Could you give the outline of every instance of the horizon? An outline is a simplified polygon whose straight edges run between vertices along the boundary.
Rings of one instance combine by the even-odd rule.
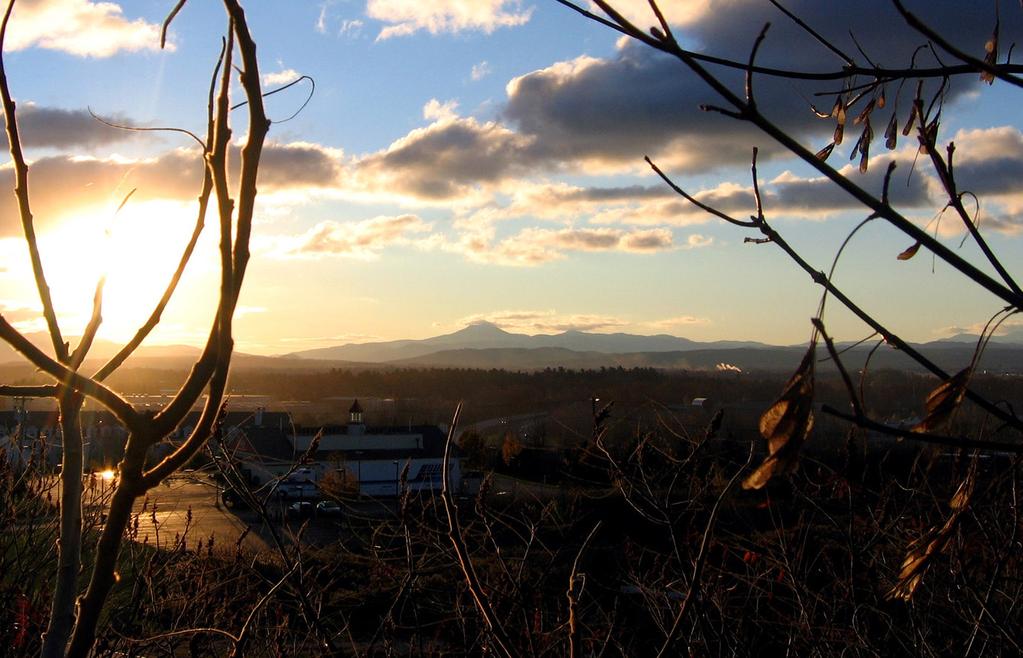
[[[433,337],[482,320],[527,336],[582,331],[795,345],[808,341],[821,290],[773,246],[744,244],[750,235],[680,201],[642,161],[647,154],[683,187],[741,217],[752,210],[748,144],[761,147],[761,182],[771,220],[816,268],[825,271],[862,212],[807,169],[729,119],[697,110],[710,97],[669,61],[551,2],[524,3],[498,0],[465,11],[457,3],[369,2],[257,7],[250,12],[267,92],[308,74],[317,90],[293,120],[272,125],[263,165],[249,276],[235,318],[236,347],[241,352],[270,356],[338,345]],[[208,77],[223,24],[218,8],[189,4],[171,27],[169,50],[159,51],[157,37],[167,6],[49,0],[16,6],[10,29],[9,68],[29,159],[40,246],[65,334],[79,334],[90,316],[93,288],[100,275],[108,277],[100,339],[122,343],[135,332],[162,290],[194,221],[196,151],[178,134],[121,132],[95,121],[89,111],[120,124],[201,129]],[[908,340],[921,343],[979,330],[1001,304],[926,255],[900,262],[888,228],[877,222],[857,234],[837,265],[836,281]],[[1023,128],[1005,100],[1008,86],[971,79],[950,88],[943,112],[942,139],[955,139],[962,188],[983,190],[982,225],[1004,263],[1023,262],[1023,204],[1010,173],[1023,164]],[[894,151],[877,150],[861,182],[874,190],[887,162],[899,162],[893,194],[909,216],[973,262],[982,263],[973,243],[960,248],[961,227],[935,218],[935,177],[915,160],[915,147],[902,139]],[[197,345],[205,341],[216,290],[214,236],[208,229],[160,326],[145,345]],[[911,53],[905,26],[860,9],[795,2],[791,8],[843,43],[850,28],[869,52],[894,63]],[[1,240],[0,313],[25,334],[45,328],[10,195]],[[668,18],[682,39],[745,58],[753,38],[725,20],[742,11],[777,19],[775,10],[744,0],[716,9],[700,3],[675,5]],[[761,91],[806,143],[825,145],[834,125],[815,118],[806,101],[813,89],[763,79]],[[786,58],[815,69],[825,52],[791,25],[776,19],[761,54],[766,64]],[[976,7],[966,21],[954,2],[929,5],[925,18],[938,27],[954,23],[965,48],[976,52],[990,33],[995,14]],[[855,342],[871,332],[834,304],[825,319],[835,340]],[[308,82],[267,98],[271,118],[287,118],[306,101]],[[38,22],[72,5],[80,10],[75,25]],[[1001,19],[1003,40],[1023,36],[1023,25],[1015,15]],[[649,21],[644,4],[626,5],[633,15]],[[851,138],[831,156],[849,157]]]

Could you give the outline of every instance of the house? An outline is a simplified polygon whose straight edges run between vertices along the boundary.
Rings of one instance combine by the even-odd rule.
[[[0,411],[0,451],[4,452],[8,463],[16,467],[23,467],[30,463],[52,467],[60,466],[62,460],[63,442],[58,411],[26,410],[23,406],[15,409]],[[110,468],[120,460],[123,453],[127,432],[112,413],[98,410],[87,410],[79,413],[83,437],[83,460],[86,469],[99,470]]]

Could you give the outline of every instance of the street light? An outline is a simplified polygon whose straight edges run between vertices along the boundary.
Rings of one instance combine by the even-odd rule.
[[[354,451],[357,458],[357,466],[358,472],[357,476],[358,480],[357,485],[357,496],[361,498],[361,485],[362,481],[361,474],[361,463],[364,451],[360,450]]]

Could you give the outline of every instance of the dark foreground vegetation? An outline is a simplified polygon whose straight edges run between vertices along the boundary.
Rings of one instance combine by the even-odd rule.
[[[281,549],[259,554],[197,536],[181,536],[170,550],[128,541],[120,559],[110,605],[101,622],[96,656],[251,656],[362,655],[485,655],[502,643],[513,656],[763,655],[1019,655],[1023,638],[1019,497],[1020,461],[997,453],[981,456],[868,436],[861,431],[821,430],[812,441],[829,450],[807,450],[799,472],[755,492],[737,486],[760,458],[761,449],[713,415],[663,414],[650,432],[616,415],[615,406],[591,417],[591,437],[557,453],[556,486],[528,483],[539,468],[522,466],[523,452],[498,457],[478,496],[460,500],[455,530],[471,563],[463,565],[451,541],[452,531],[439,498],[405,495],[385,518],[369,518],[348,506],[336,543],[312,547],[280,527]],[[16,656],[37,654],[51,596],[56,513],[52,480],[0,465],[0,612],[0,645]],[[908,551],[920,554],[919,582],[907,601],[904,563]],[[100,507],[87,500],[87,551],[101,524]],[[464,573],[470,564],[486,606],[478,605]],[[949,507],[964,486],[973,490],[966,508]],[[130,537],[149,522],[143,513],[130,522]],[[480,609],[493,611],[492,627]]]

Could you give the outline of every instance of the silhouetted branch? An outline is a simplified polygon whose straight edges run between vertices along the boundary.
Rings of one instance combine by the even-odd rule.
[[[980,72],[997,78],[1003,81],[1018,87],[1023,87],[1023,79],[1018,78],[1011,75],[999,67],[971,56],[952,45],[944,36],[932,29],[915,15],[907,10],[900,0],[892,0],[893,4],[909,25],[918,31],[957,59],[967,64],[976,72]]]
[[[69,386],[97,400],[112,411],[129,429],[139,427],[142,418],[131,405],[110,389],[101,384],[79,374],[49,357],[31,343],[4,318],[0,314],[0,337],[38,368],[57,380],[64,382]]]
[[[890,206],[885,204],[817,157],[787,132],[769,120],[748,103],[739,97],[721,80],[710,72],[688,51],[648,36],[627,20],[604,0],[594,0],[628,35],[677,58],[736,110],[733,114],[750,122],[802,161],[817,170],[834,184],[849,194],[860,203],[924,246],[970,280],[1013,306],[1023,309],[1023,297],[992,278],[949,248]]]
[[[14,385],[0,385],[0,397],[29,397],[36,398],[55,397],[60,394],[60,386],[53,384],[49,385],[26,385],[22,386]]]
[[[979,68],[971,64],[956,64],[922,68],[913,66],[906,68],[892,68],[869,66],[845,66],[840,69],[819,72],[760,66],[749,68],[748,63],[721,57],[706,53],[686,50],[687,54],[695,61],[744,72],[751,69],[753,73],[784,79],[812,81],[840,81],[859,76],[871,78],[872,82],[866,84],[873,86],[906,79],[941,79],[947,77],[981,72]],[[554,0],[560,4],[591,20],[626,36],[635,37],[634,33],[613,21],[585,9],[569,0]],[[644,35],[643,43],[670,54],[670,41]],[[1005,75],[1023,74],[1023,65],[1007,63],[990,66]]]
[[[15,191],[20,217],[31,262],[33,274],[38,291],[56,359],[64,364],[68,359],[68,348],[61,335],[50,292],[46,279],[38,246],[30,203],[28,183],[29,168],[24,157],[16,115],[16,105],[10,94],[3,56],[0,59],[0,97],[3,107],[10,152],[14,167]],[[15,1],[10,0],[0,25],[0,48],[4,47],[7,29]]]
[[[461,411],[461,402],[455,409],[448,433],[442,463],[442,481],[441,498],[446,514],[448,526],[448,537],[455,551],[459,565],[471,595],[483,620],[493,637],[497,650],[507,658],[511,658],[515,655],[511,649],[512,645],[502,623],[491,606],[489,597],[483,587],[465,544],[458,518],[458,510],[450,490],[450,476],[449,472],[451,447]]]
[[[963,437],[948,436],[931,433],[922,433],[911,430],[889,426],[862,415],[851,414],[837,410],[829,405],[825,404],[820,409],[825,413],[853,423],[865,429],[872,430],[882,434],[909,440],[930,444],[970,450],[984,450],[1014,454],[1023,454],[1023,444],[1018,444]]]
[[[698,594],[707,557],[707,550],[721,504],[724,499],[732,489],[742,473],[749,467],[752,462],[754,454],[754,447],[751,443],[748,457],[746,463],[734,473],[715,501],[705,526],[698,552],[693,565],[693,570],[688,589],[677,614],[660,650],[657,655],[658,657],[670,655],[671,647],[693,599]]]

